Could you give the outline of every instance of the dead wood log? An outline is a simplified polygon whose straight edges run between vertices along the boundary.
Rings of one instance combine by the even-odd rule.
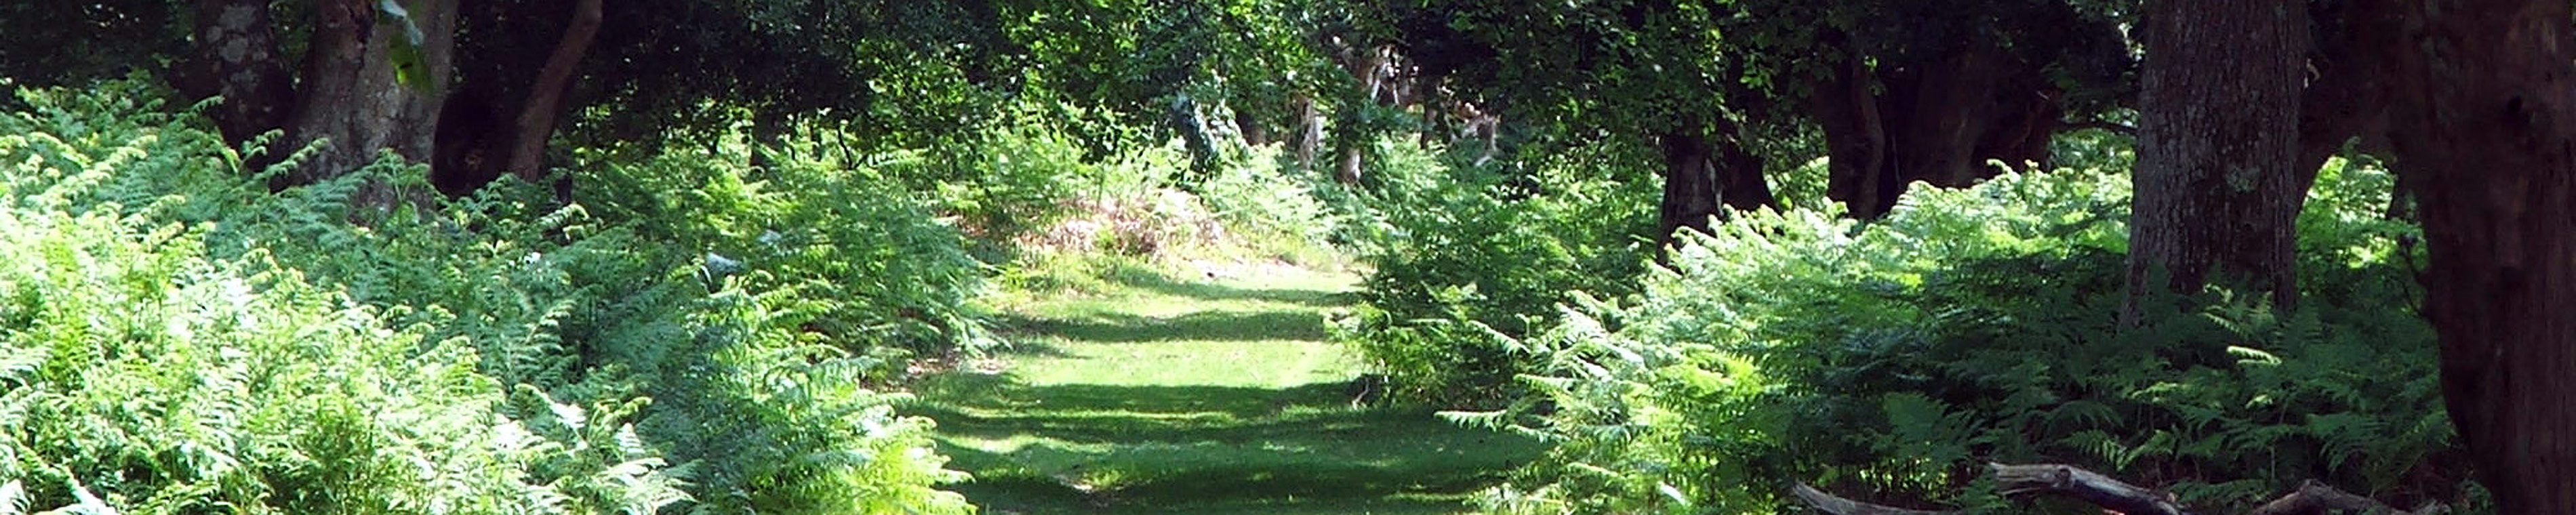
[[[2055,464],[2033,464],[2013,465],[1990,463],[1989,468],[2002,492],[2008,495],[2054,494],[2072,497],[2113,512],[2129,515],[2192,515],[2168,493],[2134,485],[2100,474],[2069,465]],[[2370,514],[2431,515],[2444,511],[2444,507],[2435,503],[2411,511],[2403,510],[2311,480],[2304,483],[2297,489],[2248,511],[2246,515],[2319,515],[2342,511],[2357,511]],[[1794,486],[1793,494],[1821,512],[1836,515],[1947,515],[1956,511],[1919,510],[1867,503],[1836,496],[1802,483]]]

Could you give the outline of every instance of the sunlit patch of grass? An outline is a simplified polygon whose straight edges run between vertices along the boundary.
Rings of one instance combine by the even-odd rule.
[[[1004,374],[954,374],[931,378],[919,386],[924,402],[911,409],[939,420],[943,452],[978,479],[956,487],[991,513],[1249,513],[1253,514],[1464,513],[1464,497],[1537,454],[1540,444],[1520,437],[1458,427],[1421,411],[1354,406],[1351,382],[1363,368],[1348,351],[1321,340],[1326,313],[1346,303],[1349,276],[1275,267],[1265,273],[1208,282],[1131,278],[1083,295],[1031,296],[1009,323],[1027,342],[1001,355],[1009,363]]]

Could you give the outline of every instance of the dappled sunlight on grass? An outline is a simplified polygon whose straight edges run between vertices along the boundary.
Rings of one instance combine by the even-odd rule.
[[[1465,496],[1538,453],[1540,444],[1517,436],[1458,427],[1422,411],[1357,406],[1352,382],[1363,370],[1347,350],[1321,340],[1327,310],[1345,303],[1346,275],[1313,274],[1236,278],[1221,284],[1131,281],[1128,290],[1047,299],[1025,307],[1012,324],[1026,343],[1004,355],[1005,373],[957,373],[930,378],[918,385],[923,401],[910,410],[939,419],[942,451],[978,479],[957,487],[992,513],[1462,513]]]

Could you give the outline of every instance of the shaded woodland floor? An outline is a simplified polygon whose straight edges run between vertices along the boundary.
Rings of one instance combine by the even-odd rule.
[[[912,409],[940,421],[941,451],[977,479],[954,487],[990,514],[1126,513],[1261,514],[1441,514],[1469,512],[1462,499],[1539,453],[1540,445],[1523,437],[1455,426],[1424,411],[1354,407],[1359,365],[1348,351],[1323,340],[1327,312],[1346,303],[1350,276],[1293,269],[1270,269],[1246,277],[1203,283],[1143,282],[1106,293],[1060,295],[1014,308],[1021,345],[999,356],[1001,373],[955,372],[931,378],[920,389],[924,402]]]

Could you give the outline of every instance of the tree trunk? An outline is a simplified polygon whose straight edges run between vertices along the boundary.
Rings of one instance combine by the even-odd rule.
[[[1690,130],[1664,135],[1660,142],[1665,162],[1664,183],[1659,212],[1659,236],[1666,248],[1672,244],[1679,229],[1688,228],[1704,232],[1709,229],[1711,217],[1717,214],[1720,197],[1718,180],[1710,164],[1708,139]]]
[[[2295,174],[2294,187],[2303,192],[2309,189],[2325,161],[2342,150],[2346,142],[2357,136],[2369,137],[2385,133],[2385,96],[2378,82],[2383,73],[2372,59],[2361,53],[2362,22],[2346,14],[2353,10],[2352,2],[2315,2],[2310,4],[2309,16],[2314,26],[2309,64],[2314,74],[2303,91],[2300,103],[2299,136],[2297,160],[2292,169]]]
[[[2271,292],[2277,304],[2288,308],[2295,300],[2292,229],[2301,191],[2293,186],[2306,24],[2302,5],[2294,0],[2237,0],[2222,2],[2151,0],[2144,14],[2145,61],[2142,80],[2141,121],[2134,189],[2128,286],[2131,293],[2122,319],[2135,322],[2137,302],[2150,287],[2195,292],[2219,270],[2248,282],[2242,286]],[[2166,284],[2148,285],[2152,272],[2166,273]]]
[[[551,53],[536,79],[516,121],[509,168],[510,172],[532,183],[538,183],[543,179],[542,160],[546,145],[553,131],[556,119],[563,110],[562,98],[571,83],[580,60],[588,51],[603,22],[602,0],[579,0],[561,40]]]
[[[1301,93],[1295,102],[1300,128],[1295,144],[1296,159],[1301,170],[1310,171],[1316,170],[1316,158],[1324,138],[1324,118],[1315,105],[1311,97]]]
[[[1764,175],[1766,161],[1746,148],[1741,137],[1730,124],[1719,124],[1720,137],[1713,141],[1710,165],[1716,177],[1721,201],[1729,207],[1739,210],[1750,210],[1778,206],[1777,200]]]
[[[1845,204],[1854,218],[1874,219],[1891,210],[1909,183],[1920,180],[1941,187],[1967,187],[1998,172],[1985,162],[1998,159],[2014,166],[2047,161],[2049,139],[2059,127],[2058,93],[2037,69],[1991,42],[1968,42],[1957,48],[1910,64],[1865,65],[1857,51],[1847,50],[1843,65],[1817,87],[1808,107],[1826,135],[1830,164],[1828,196]]]
[[[2437,3],[2378,0],[2364,3],[2358,18],[2372,24],[2364,44],[2387,73],[2391,137],[2402,184],[2417,195],[2430,259],[2421,277],[2427,293],[2423,312],[2439,336],[2443,388],[2448,412],[2502,514],[2576,514],[2576,403],[2576,306],[2576,152],[2576,63],[2576,38],[2571,38],[2570,5],[2563,0],[2466,0]]]
[[[1247,107],[1234,109],[1234,117],[1236,126],[1241,138],[1247,146],[1258,146],[1265,145],[1271,142],[1269,132],[1260,119]]]
[[[1385,68],[1386,51],[1373,47],[1360,48],[1345,48],[1343,64],[1361,83],[1362,98],[1343,108],[1342,118],[1353,123],[1340,124],[1336,131],[1343,133],[1340,155],[1335,175],[1336,180],[1344,185],[1356,187],[1362,183],[1363,146],[1371,143],[1358,132],[1365,130],[1357,123],[1359,110],[1367,105],[1391,103],[1395,100],[1387,90],[1385,74],[1380,72]]]
[[[409,3],[409,12],[427,38],[419,48],[428,71],[428,92],[407,88],[397,82],[392,60],[386,50],[403,31],[388,24],[377,24],[373,3],[361,0],[327,0],[315,6],[315,18],[299,89],[298,103],[290,122],[287,141],[291,150],[314,141],[327,140],[330,144],[287,177],[288,184],[302,184],[343,174],[371,162],[379,149],[390,149],[415,160],[431,159],[434,120],[450,73],[457,0],[426,0]]]
[[[1877,99],[1870,91],[1875,77],[1857,56],[1846,58],[1844,63],[1818,90],[1812,100],[1812,108],[1826,137],[1829,160],[1828,197],[1845,203],[1850,215],[1866,220],[1885,213],[1895,195],[1886,191],[1901,188],[1902,184],[1889,169],[1887,161],[1889,150],[1886,123],[1880,112]]]
[[[1706,232],[1721,203],[1734,209],[1748,210],[1777,205],[1762,173],[1763,160],[1744,149],[1729,125],[1720,123],[1721,132],[1715,137],[1702,136],[1696,131],[1679,131],[1662,136],[1659,141],[1663,153],[1665,182],[1659,207],[1659,236],[1666,247],[1673,242],[1676,231],[1685,227]]]
[[[196,40],[195,53],[197,81],[190,81],[188,94],[195,97],[222,96],[225,102],[208,113],[226,141],[238,144],[266,132],[284,128],[294,102],[293,80],[275,35],[273,15],[267,0],[196,0],[194,7]],[[277,152],[271,152],[264,161],[274,158]]]

